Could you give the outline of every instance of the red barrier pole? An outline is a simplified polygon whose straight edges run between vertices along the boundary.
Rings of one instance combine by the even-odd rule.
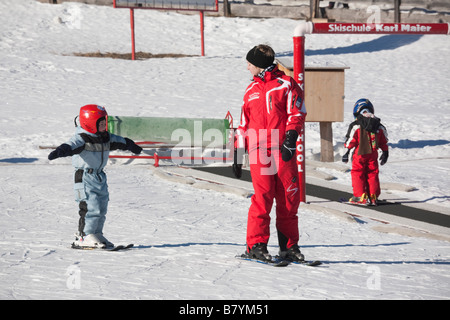
[[[131,33],[131,37],[132,55],[132,60],[135,60],[135,39],[134,22],[134,9],[130,8],[130,17]]]
[[[294,79],[299,85],[303,92],[303,99],[305,99],[304,81],[305,65],[305,34],[311,33],[313,29],[313,24],[310,22],[300,24],[295,30],[293,41],[294,42],[293,65],[293,73]],[[296,158],[298,170],[300,190],[300,202],[306,202],[306,187],[305,144],[305,130],[303,129],[300,133],[297,142],[297,158]]]
[[[154,161],[155,161],[154,165],[155,167],[159,167],[159,157],[157,153],[155,153],[154,156]]]
[[[205,56],[204,39],[204,12],[202,11],[200,11],[200,23],[201,41],[201,55],[204,56]]]
[[[303,99],[305,99],[304,92],[304,53],[305,35],[299,36],[294,36],[294,60],[293,71],[294,79],[299,85],[303,92]],[[306,184],[305,180],[305,130],[303,129],[300,133],[298,138],[296,147],[297,149],[297,153],[296,158],[298,171],[300,191],[300,202],[306,202],[306,192],[305,188]]]

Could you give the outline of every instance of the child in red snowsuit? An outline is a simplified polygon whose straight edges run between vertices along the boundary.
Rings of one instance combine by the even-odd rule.
[[[286,75],[273,64],[275,54],[272,48],[266,45],[259,45],[251,49],[247,55],[248,69],[253,76],[253,82],[248,86],[244,96],[240,124],[236,131],[236,148],[240,150],[247,149],[249,154],[250,170],[255,193],[252,197],[252,202],[248,213],[247,234],[247,248],[246,253],[253,258],[264,260],[272,260],[267,248],[270,232],[269,227],[271,209],[275,198],[276,204],[276,224],[280,249],[280,255],[293,260],[303,260],[304,258],[298,247],[299,233],[297,212],[300,201],[299,183],[296,159],[296,143],[299,132],[303,129],[306,113],[303,97],[303,92],[294,79]],[[235,174],[239,179],[242,164],[235,162],[233,169]]]
[[[374,116],[374,109],[372,103],[367,99],[361,99],[356,102],[353,112],[356,119],[349,127],[346,137],[345,148],[349,149],[342,159],[343,162],[348,162],[348,156],[351,149],[355,148],[352,161],[352,168],[351,172],[353,192],[353,197],[349,199],[349,202],[357,204],[366,204],[376,205],[380,192],[378,156],[378,149],[382,149],[382,154],[380,158],[380,164],[384,165],[388,158],[388,141],[386,128],[380,123],[380,119]]]

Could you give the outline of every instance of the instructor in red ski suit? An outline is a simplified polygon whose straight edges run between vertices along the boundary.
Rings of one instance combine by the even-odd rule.
[[[304,259],[298,247],[299,234],[297,213],[300,201],[299,183],[296,159],[296,143],[298,135],[303,128],[306,114],[303,92],[294,79],[286,75],[273,63],[275,54],[272,48],[266,45],[259,45],[251,49],[247,55],[248,69],[253,76],[253,81],[247,88],[244,96],[240,124],[236,131],[236,145],[237,154],[242,155],[244,149],[248,150],[251,174],[254,192],[248,214],[247,237],[247,248],[246,252],[250,257],[263,260],[272,260],[267,248],[270,232],[270,214],[274,199],[276,200],[276,224],[281,255],[285,258],[299,261]],[[240,178],[242,163],[238,161],[242,158],[236,155],[233,169],[236,177]]]

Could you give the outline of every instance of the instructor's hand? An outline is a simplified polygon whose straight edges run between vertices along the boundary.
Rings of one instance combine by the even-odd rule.
[[[296,153],[296,143],[298,136],[298,134],[296,130],[290,130],[286,133],[286,137],[282,145],[281,150],[282,160],[286,162],[292,159]]]

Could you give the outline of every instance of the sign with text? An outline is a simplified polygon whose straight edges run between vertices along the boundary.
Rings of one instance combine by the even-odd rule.
[[[448,23],[438,23],[440,24],[432,23],[379,23],[375,24],[357,23],[314,23],[313,29],[313,33],[329,33],[342,34],[346,33],[357,34],[400,34],[448,34],[450,30]]]
[[[200,11],[218,11],[218,0],[114,0],[114,8],[131,8],[165,10],[177,10]]]

